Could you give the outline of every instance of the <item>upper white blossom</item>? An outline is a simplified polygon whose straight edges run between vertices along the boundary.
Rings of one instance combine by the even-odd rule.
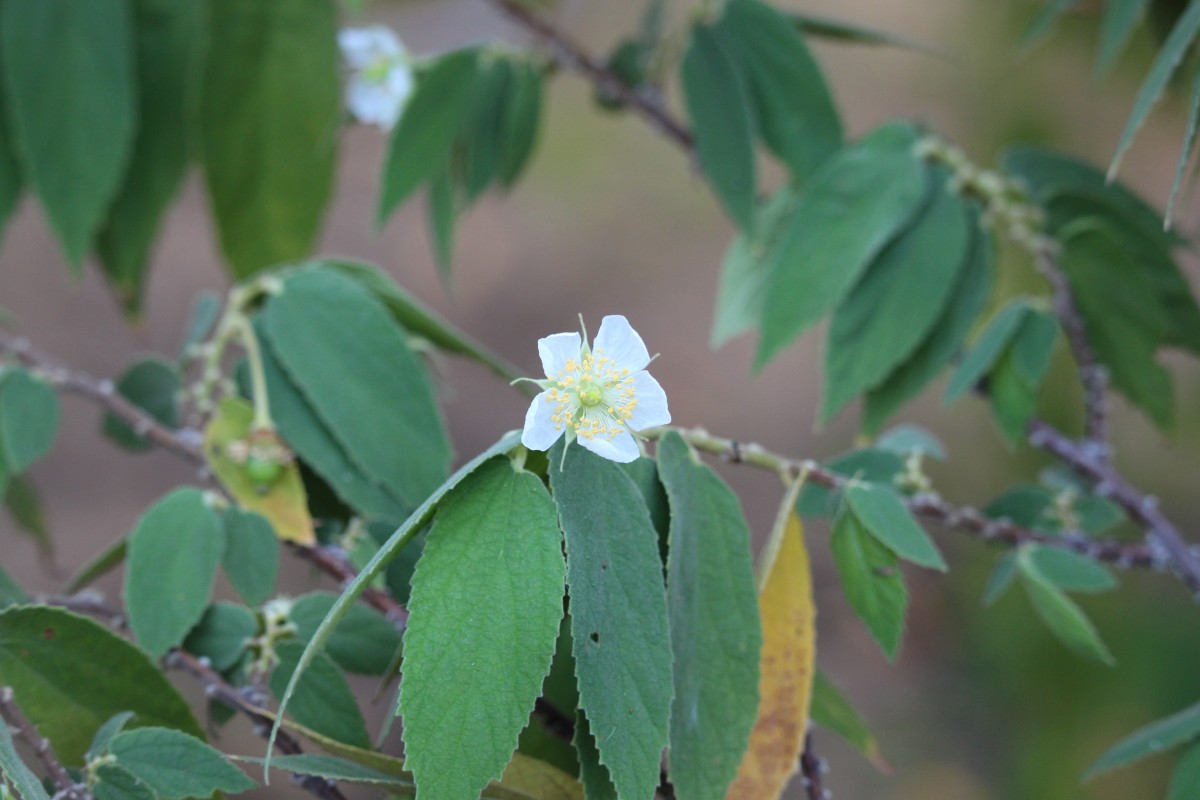
[[[346,28],[339,32],[338,41],[345,60],[353,70],[346,89],[346,104],[353,116],[363,123],[376,125],[385,130],[390,130],[399,119],[414,86],[413,72],[409,54],[401,41],[391,29],[383,26],[374,26],[365,28]]]
[[[545,390],[534,398],[526,416],[521,442],[531,450],[548,450],[565,432],[568,446],[574,438],[584,447],[601,456],[619,462],[629,462],[639,458],[640,450],[632,433],[668,423],[671,419],[664,390],[646,370],[651,358],[642,340],[623,315],[604,316],[592,350],[580,333],[559,333],[539,340],[538,348],[546,380],[534,381]]]

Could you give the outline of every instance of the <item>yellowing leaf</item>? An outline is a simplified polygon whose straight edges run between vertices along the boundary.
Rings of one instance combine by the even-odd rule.
[[[815,672],[815,610],[809,561],[800,520],[793,510],[798,484],[785,499],[760,565],[759,603],[763,637],[760,673],[760,707],[748,749],[740,765],[738,773],[726,796],[728,800],[763,800],[780,797],[798,766],[806,731]]]
[[[217,411],[205,431],[204,450],[206,461],[221,484],[241,508],[258,513],[269,520],[279,538],[305,545],[315,544],[315,533],[298,467],[294,462],[283,466],[267,486],[257,483],[248,475],[244,464],[234,459],[231,448],[236,452],[239,442],[244,442],[251,431],[253,420],[253,407],[241,398],[227,397],[220,402]]]

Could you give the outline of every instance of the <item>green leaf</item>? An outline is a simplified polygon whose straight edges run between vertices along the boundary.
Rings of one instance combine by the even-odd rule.
[[[1104,15],[1102,19],[1097,57],[1096,71],[1099,76],[1108,72],[1124,49],[1133,33],[1144,16],[1149,0],[1108,0],[1104,7]]]
[[[427,216],[437,268],[444,287],[448,292],[452,289],[451,273],[452,267],[455,231],[459,210],[455,192],[454,179],[449,167],[431,176],[427,196]]]
[[[890,416],[921,391],[952,360],[985,307],[994,282],[994,246],[990,236],[973,225],[974,234],[952,296],[927,337],[910,357],[881,384],[867,393],[863,413],[863,429],[868,433],[879,430]]]
[[[1193,744],[1179,759],[1174,768],[1168,789],[1167,800],[1197,800],[1200,796],[1200,745]]]
[[[498,179],[505,188],[511,187],[520,176],[535,149],[542,116],[543,73],[538,65],[527,59],[512,59],[513,73],[500,123],[501,137],[501,147]]]
[[[520,442],[520,432],[514,431],[508,433],[490,447],[462,466],[418,507],[381,547],[367,564],[361,568],[358,575],[343,591],[302,652],[296,667],[280,700],[278,716],[272,728],[268,743],[268,758],[280,725],[284,709],[288,706],[303,673],[325,646],[334,630],[367,588],[427,524],[443,497],[482,464],[492,456],[512,450]]]
[[[1057,320],[1051,313],[1031,307],[1022,322],[1010,345],[1013,358],[1013,366],[1024,382],[1033,387],[1039,386],[1049,367],[1054,345],[1057,339],[1059,331]]]
[[[120,185],[132,150],[135,125],[135,87],[131,12],[124,0],[97,0],[81,4],[72,0],[4,3],[0,11],[0,50],[2,54],[8,118],[23,172],[29,178],[71,262],[78,267]]]
[[[1028,381],[1017,367],[1014,348],[1009,347],[992,368],[988,377],[987,392],[993,414],[1003,436],[1010,446],[1015,448],[1023,441],[1029,421],[1037,409],[1038,385]]]
[[[226,543],[222,561],[226,576],[234,589],[247,604],[260,605],[274,593],[279,567],[279,543],[268,520],[257,513],[245,511],[235,506],[231,506],[224,512],[223,519]]]
[[[133,710],[138,725],[169,726],[200,737],[204,733],[188,706],[157,665],[139,649],[99,623],[63,610],[42,606],[11,607],[0,613],[0,685],[12,686],[26,714],[44,736],[53,742],[56,754],[67,766],[80,765],[96,731],[114,714]]]
[[[5,371],[0,378],[0,441],[4,463],[11,475],[21,474],[50,451],[57,433],[60,417],[59,399],[54,389],[47,383],[22,369]]]
[[[201,103],[201,129],[205,173],[222,250],[236,277],[244,277],[271,265],[308,256],[316,241],[333,182],[341,99],[335,13],[331,0],[279,0],[265,4],[228,0],[209,0],[209,28],[216,33],[208,42]]]
[[[895,660],[903,630],[907,593],[902,573],[896,555],[871,535],[853,513],[844,510],[835,520],[830,544],[843,589],[851,607],[864,623],[889,660]]]
[[[583,711],[579,709],[576,713],[574,744],[578,755],[580,770],[580,780],[584,787],[586,800],[620,800],[607,768],[601,763],[596,741]]]
[[[93,794],[97,800],[157,800],[158,795],[144,782],[125,769],[113,763],[107,763],[99,766],[96,771],[97,780],[93,788]]]
[[[127,538],[124,537],[112,543],[94,557],[71,578],[64,587],[64,593],[74,593],[114,569],[125,561],[127,550]]]
[[[655,531],[636,487],[619,466],[577,446],[567,448],[564,459],[561,440],[550,452],[550,480],[566,540],[568,582],[573,644],[582,706],[596,732],[601,761],[608,769],[621,797],[650,797],[659,781],[660,757],[667,740],[672,691],[672,660],[668,627],[668,612]]]
[[[501,774],[511,757],[550,668],[562,616],[564,570],[561,535],[550,498],[537,475],[517,470],[507,459],[498,458],[482,465],[457,488],[438,512],[413,579],[398,710],[403,719],[407,761],[424,793],[448,797],[473,797]]]
[[[180,348],[180,360],[191,357],[193,346],[200,344],[208,337],[216,323],[220,314],[222,301],[218,295],[212,292],[202,292],[195,296],[185,329],[185,336]]]
[[[952,376],[943,398],[943,404],[952,402],[974,388],[987,375],[991,372],[1017,333],[1030,308],[1024,299],[1018,298],[1010,303],[996,315],[976,340],[970,351],[961,360]]]
[[[692,27],[689,43],[681,64],[681,76],[689,116],[692,121],[699,163],[726,211],[741,229],[749,229],[753,222],[757,185],[754,148],[752,111],[744,77],[714,28],[702,23]]]
[[[1043,574],[1028,556],[1019,557],[1019,566],[1027,594],[1038,616],[1059,641],[1079,655],[1112,666],[1117,662],[1100,638],[1094,626],[1081,609]]]
[[[178,427],[180,394],[182,390],[182,378],[179,365],[157,357],[149,357],[138,360],[123,372],[116,382],[115,389],[117,393],[147,413],[157,421],[172,429]],[[153,449],[153,444],[135,431],[131,426],[113,414],[105,414],[102,428],[104,435],[125,449],[133,451],[148,451]]]
[[[0,609],[13,605],[26,603],[28,600],[28,596],[14,580],[0,567]]]
[[[0,724],[0,777],[9,783],[13,786],[23,800],[50,800],[41,782],[24,762],[15,747],[8,724]]]
[[[856,24],[804,12],[790,11],[789,17],[798,29],[806,35],[827,39],[833,42],[877,46],[887,46],[910,50],[950,60],[948,53],[939,50],[932,45],[909,40],[888,32],[864,27]]]
[[[733,0],[726,5],[717,29],[723,41],[729,44],[739,64],[749,91],[750,102],[759,131],[767,147],[786,164],[796,180],[806,177],[843,145],[842,124],[822,72],[790,19],[774,8],[757,0]]]
[[[826,462],[823,466],[834,473],[849,478],[892,486],[895,477],[904,467],[901,457],[897,453],[875,449],[864,449],[845,454]],[[801,516],[833,516],[837,511],[842,495],[841,491],[828,489],[807,481],[801,492],[797,504],[797,513]]]
[[[918,134],[910,125],[892,124],[879,129],[859,142],[831,157],[811,176],[787,225],[787,230],[772,253],[756,365],[761,367],[844,298],[867,267],[906,224],[926,191],[926,171],[912,152]]]
[[[1095,561],[1080,554],[1060,547],[1035,546],[1030,549],[1027,556],[1040,575],[1059,588],[1066,591],[1091,592],[1103,592],[1115,588],[1118,584],[1111,571]]]
[[[1189,103],[1189,115],[1182,148],[1178,160],[1175,174],[1164,215],[1167,225],[1171,222],[1174,204],[1180,190],[1186,170],[1195,146],[1197,133],[1200,128],[1200,75],[1193,80],[1192,92]]]
[[[356,674],[385,675],[401,643],[401,636],[395,625],[378,612],[363,605],[353,605],[327,641],[327,654],[345,670]],[[304,642],[308,642],[337,599],[335,593],[315,592],[296,598],[289,612],[289,621],[296,626],[297,637]]]
[[[470,204],[491,185],[499,168],[502,155],[502,128],[505,105],[512,81],[512,66],[510,58],[481,58],[475,101],[461,132],[457,144],[457,158],[453,160],[457,167],[466,204]]]
[[[877,449],[893,452],[901,456],[908,456],[914,454],[930,457],[940,461],[945,461],[947,456],[944,445],[935,435],[920,426],[909,424],[901,424],[882,434],[874,444]]]
[[[208,608],[198,623],[189,633],[183,644],[183,648],[190,653],[207,658],[218,672],[224,672],[237,664],[245,653],[249,642],[258,632],[259,624],[253,612],[242,606],[226,602],[218,602]]]
[[[271,760],[270,767],[304,775],[313,775],[342,783],[385,787],[390,789],[396,794],[407,796],[415,795],[415,784],[411,778],[404,778],[359,764],[339,757],[319,754],[281,755]],[[264,760],[255,758],[247,758],[243,760],[261,764]]]
[[[404,113],[391,135],[381,183],[381,192],[377,215],[377,226],[382,227],[388,216],[440,167],[446,163],[451,149],[472,108],[480,86],[479,51],[473,47],[440,56],[418,78],[416,88],[409,100]]]
[[[1064,254],[1062,262],[1096,357],[1109,368],[1114,386],[1141,408],[1160,426],[1169,426],[1173,416],[1170,375],[1153,357],[1167,325],[1168,313],[1156,299],[1155,289],[1149,278],[1101,226],[1086,219],[1063,230]]]
[[[1200,736],[1200,702],[1139,729],[1107,750],[1085,772],[1083,780],[1088,781],[1100,774],[1159,753]]]
[[[349,460],[411,507],[417,504],[444,480],[452,456],[427,372],[411,350],[405,333],[373,296],[351,279],[334,271],[310,268],[293,272],[284,279],[282,291],[271,299],[263,312],[263,327],[274,355],[345,450]]]
[[[137,105],[137,129],[127,170],[96,244],[104,273],[128,314],[137,315],[142,300],[150,248],[158,233],[165,210],[178,191],[187,170],[198,71],[204,42],[202,6],[188,0],[136,0],[132,3]]]
[[[811,720],[814,724],[836,733],[857,749],[881,771],[890,773],[890,768],[880,749],[877,741],[864,720],[841,692],[819,668],[815,674],[810,709]]]
[[[1022,37],[1022,46],[1028,48],[1047,36],[1053,27],[1056,21],[1068,11],[1078,4],[1079,0],[1045,0],[1044,4]]]
[[[257,784],[234,766],[219,752],[199,739],[178,731],[162,728],[142,728],[137,730],[122,732],[113,739],[109,750],[118,764],[143,781],[165,800],[183,800],[190,797],[208,797],[217,791],[241,792],[257,788]]]
[[[885,247],[833,314],[826,340],[820,420],[824,424],[856,396],[879,385],[914,352],[938,322],[953,291],[969,245],[969,218],[963,200],[938,185],[932,193],[932,198],[910,227]],[[945,178],[938,172],[937,185]]]
[[[12,130],[12,125],[5,110],[0,105],[0,240],[2,240],[3,232],[12,214],[16,209],[23,190],[23,179],[17,159],[17,152]],[[0,55],[0,86],[6,85],[3,78],[5,59]],[[0,46],[4,39],[0,36]]]
[[[1132,142],[1134,136],[1163,92],[1175,71],[1191,47],[1200,29],[1200,0],[1192,0],[1181,15],[1159,50],[1152,67],[1139,92],[1109,169],[1109,176],[1115,176],[1125,153]]]
[[[112,739],[121,732],[131,719],[135,716],[133,712],[125,711],[114,715],[109,719],[98,729],[86,754],[87,761],[106,755],[109,751]]]
[[[46,521],[42,499],[34,484],[27,477],[17,476],[10,479],[4,494],[4,502],[17,526],[18,530],[34,540],[41,555],[53,557],[54,548]]]
[[[759,660],[762,638],[749,532],[738,498],[710,468],[699,462],[682,438],[672,431],[658,442],[657,457],[661,478],[669,498],[671,515],[667,597],[674,672],[670,738],[670,774],[680,796],[721,800],[737,773],[758,713]]]
[[[359,748],[370,749],[371,745],[363,717],[353,693],[342,671],[330,657],[319,653],[301,676],[291,703],[288,708],[293,718],[302,725],[335,740]],[[278,663],[269,680],[271,692],[277,697],[281,697],[295,672],[305,646],[303,642],[285,641],[276,645]]]
[[[201,491],[193,488],[179,488],[161,499],[141,517],[129,538],[124,593],[130,626],[138,643],[155,659],[180,643],[204,613],[212,593],[214,579],[224,546],[220,521]]]
[[[851,511],[863,528],[897,555],[915,564],[942,571],[948,570],[945,561],[925,530],[918,525],[899,496],[890,489],[876,484],[851,482],[844,491]]]
[[[1010,551],[1002,556],[997,562],[989,578],[982,597],[982,604],[986,607],[991,607],[1011,585],[1017,574],[1017,551]]]

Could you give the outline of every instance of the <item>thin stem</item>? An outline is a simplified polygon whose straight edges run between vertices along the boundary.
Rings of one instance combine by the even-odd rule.
[[[90,796],[85,787],[75,782],[70,776],[55,754],[49,740],[39,734],[35,727],[25,716],[16,701],[14,691],[10,686],[0,687],[0,715],[16,735],[26,742],[58,791],[58,796],[68,800],[82,800]]]
[[[252,384],[254,416],[251,431],[273,431],[274,426],[269,407],[269,401],[262,355],[259,340],[248,318],[238,309],[232,309],[227,321],[228,329],[236,335],[245,353]]]
[[[806,798],[810,800],[827,800],[831,796],[823,787],[823,779],[827,769],[827,764],[825,760],[817,755],[813,746],[813,736],[811,730],[805,737],[805,746],[800,759],[802,782]]]

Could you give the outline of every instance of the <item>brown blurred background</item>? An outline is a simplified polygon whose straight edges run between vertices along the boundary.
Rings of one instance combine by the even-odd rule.
[[[511,196],[483,201],[460,227],[452,297],[438,283],[419,201],[404,208],[379,237],[371,233],[384,136],[374,129],[347,130],[342,142],[340,174],[320,250],[374,261],[458,325],[534,375],[537,337],[573,328],[581,311],[593,330],[603,313],[625,313],[660,358],[654,371],[670,396],[675,421],[800,456],[823,457],[853,446],[854,410],[823,431],[812,430],[819,397],[819,334],[809,336],[756,377],[750,374],[753,341],[745,338],[715,353],[707,345],[719,263],[733,231],[683,156],[636,119],[595,111],[588,85],[571,74],[555,80],[541,144],[530,172]],[[829,782],[840,798],[1118,798],[1163,796],[1169,759],[1160,758],[1080,789],[1077,776],[1108,744],[1145,722],[1197,700],[1200,612],[1176,584],[1159,576],[1128,575],[1117,594],[1083,600],[1121,665],[1111,670],[1076,658],[1045,635],[1018,591],[985,612],[977,600],[995,553],[953,532],[937,533],[955,569],[946,577],[911,571],[909,630],[898,663],[887,665],[841,597],[821,524],[808,530],[816,571],[820,662],[871,720],[896,773],[885,778],[829,733],[817,733],[817,747],[832,761]],[[898,49],[815,44],[853,136],[897,114],[920,119],[962,144],[979,163],[993,164],[1005,143],[1020,140],[1047,143],[1107,164],[1152,51],[1144,35],[1103,86],[1092,81],[1095,20],[1071,19],[1033,52],[1020,53],[1017,43],[1037,4],[957,0],[782,0],[781,6],[853,21],[935,47],[946,59]],[[0,250],[0,304],[16,313],[35,345],[99,376],[114,376],[138,353],[175,354],[194,294],[225,287],[201,180],[194,174],[165,225],[141,327],[129,328],[92,267],[73,279],[34,201],[26,196]],[[57,553],[50,571],[7,517],[0,518],[3,564],[31,589],[50,591],[101,547],[129,530],[142,510],[171,486],[194,479],[188,468],[167,454],[126,455],[98,436],[98,412],[82,400],[67,399],[59,443],[32,474],[45,498]],[[1200,514],[1200,495],[1194,488],[1200,448],[1196,363],[1172,356],[1181,418],[1169,440],[1117,400],[1116,433],[1121,465],[1154,492],[1190,537]],[[982,404],[970,399],[943,410],[935,388],[899,419],[927,424],[948,443],[952,464],[931,468],[939,489],[949,498],[981,505],[1018,480],[1032,480],[1043,461],[1027,452],[1011,454],[998,442]],[[374,3],[363,19],[392,24],[417,55],[500,36],[524,41],[480,0]],[[467,458],[522,421],[526,402],[474,365],[446,363],[443,403],[459,458]],[[1184,129],[1181,104],[1171,100],[1151,118],[1127,161],[1123,177],[1161,207]],[[565,1],[551,14],[588,45],[603,51],[638,23],[641,0]],[[782,489],[771,476],[723,466],[759,538],[769,526]],[[1067,374],[1048,391],[1046,414],[1072,425],[1076,393]],[[263,744],[234,722],[223,747],[258,755]],[[1005,284],[1040,290],[1026,263],[1005,263]],[[294,566],[282,585],[299,593],[319,581]],[[673,24],[685,22],[691,3],[671,3]],[[261,796],[290,796],[292,790],[275,785]],[[100,587],[118,594],[120,580],[109,577]],[[1184,212],[1185,229],[1194,228],[1195,210]]]

